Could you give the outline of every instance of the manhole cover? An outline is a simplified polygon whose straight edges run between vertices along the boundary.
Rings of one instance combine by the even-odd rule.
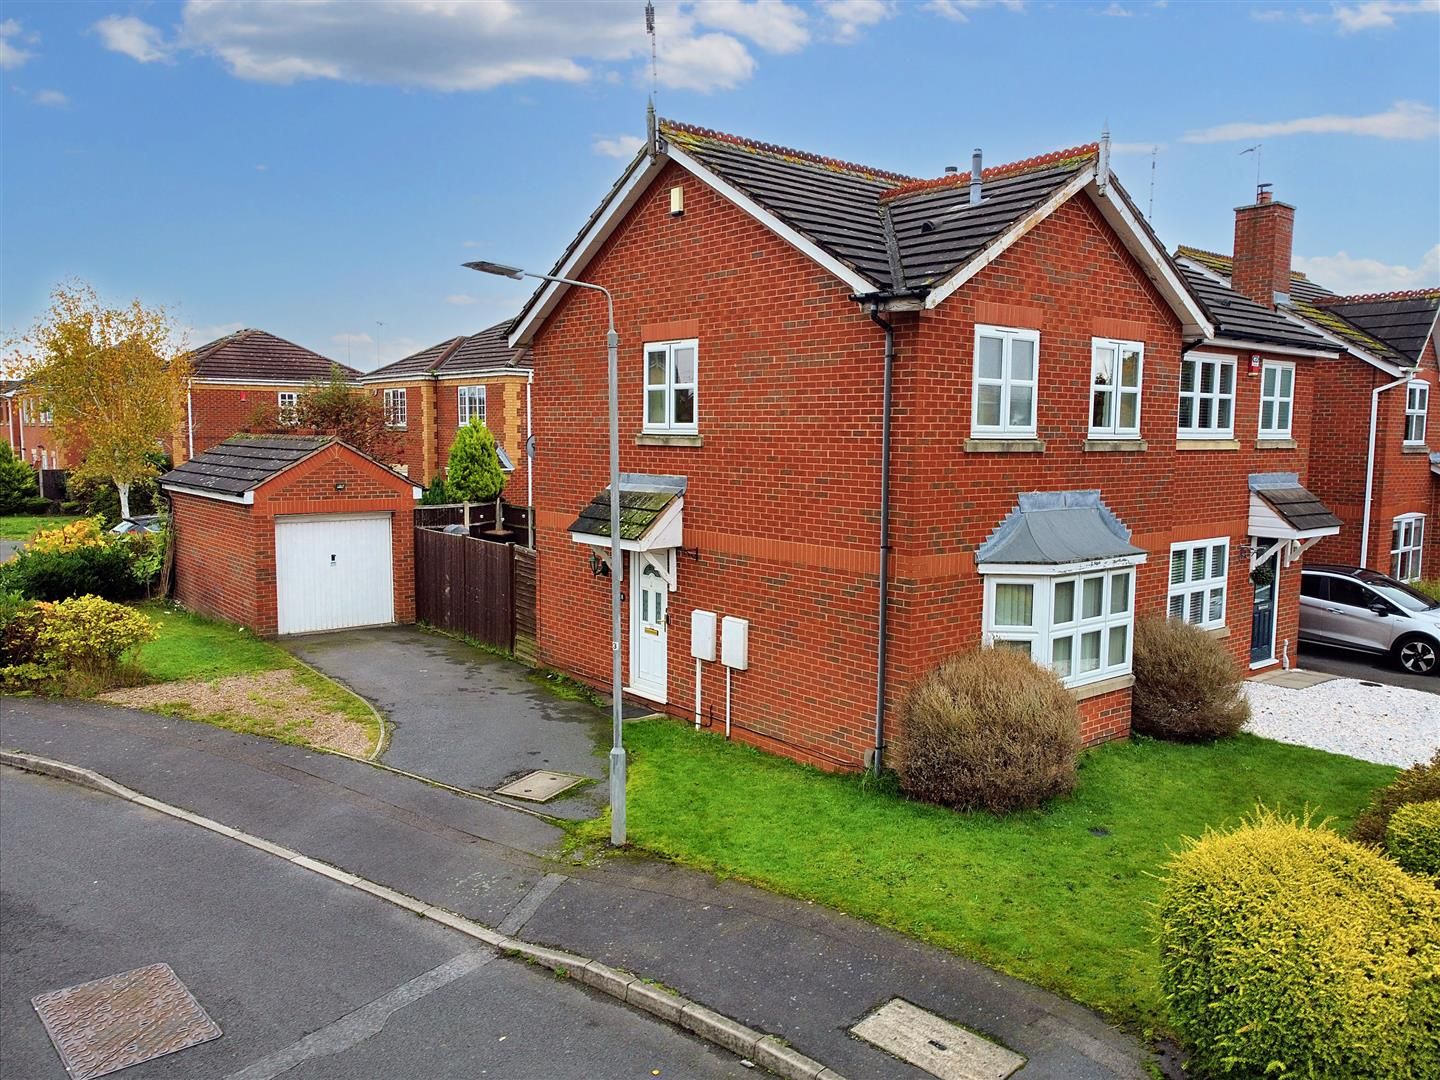
[[[584,777],[549,771],[534,771],[497,789],[495,793],[525,800],[539,802],[548,801],[582,781]]]
[[[32,1002],[73,1080],[89,1080],[220,1037],[222,1033],[167,964],[160,963],[34,997]]]
[[[1380,683],[1371,681],[1361,681],[1359,685],[1372,688],[1378,688],[1382,686]]]
[[[897,997],[869,1015],[850,1030],[859,1037],[942,1080],[1003,1080],[1025,1064],[1024,1058],[937,1015],[926,1011]]]

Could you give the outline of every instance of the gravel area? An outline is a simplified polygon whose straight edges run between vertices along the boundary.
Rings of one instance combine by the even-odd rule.
[[[1244,686],[1254,714],[1246,730],[1263,737],[1381,763],[1404,767],[1430,758],[1440,746],[1440,696],[1402,687],[1366,684],[1360,680],[1338,678],[1301,690],[1248,681]]]

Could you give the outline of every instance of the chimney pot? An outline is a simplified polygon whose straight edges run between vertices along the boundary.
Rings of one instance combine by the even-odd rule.
[[[982,151],[979,147],[973,150],[969,189],[969,205],[978,205],[982,200],[982,182],[983,166]]]
[[[948,175],[958,174],[958,166],[954,165],[946,165],[943,172]]]

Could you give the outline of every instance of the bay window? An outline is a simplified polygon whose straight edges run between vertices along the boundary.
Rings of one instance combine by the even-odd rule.
[[[986,578],[984,625],[986,640],[997,647],[1012,647],[1027,652],[1037,663],[1050,666],[1070,688],[1130,673],[1134,614],[1134,566],[1128,564],[1123,567],[1034,576],[999,575]]]
[[[669,341],[644,345],[645,363],[644,431],[658,433],[694,433],[698,431],[697,411],[698,373],[697,369],[698,339]]]
[[[975,333],[972,434],[977,436],[1033,438],[1036,433],[1036,401],[1038,382],[1039,331],[977,325]]]
[[[1139,438],[1143,343],[1092,338],[1092,358],[1090,432],[1091,437]]]
[[[1233,416],[1236,364],[1233,358],[1193,355],[1182,358],[1180,395],[1178,418],[1178,435],[1183,438],[1216,439],[1233,437]]]

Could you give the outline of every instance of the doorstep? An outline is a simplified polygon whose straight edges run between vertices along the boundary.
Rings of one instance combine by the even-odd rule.
[[[1303,689],[1334,680],[1336,676],[1297,669],[1287,670],[1279,668],[1255,674],[1249,677],[1248,681],[1268,684],[1290,689]]]

